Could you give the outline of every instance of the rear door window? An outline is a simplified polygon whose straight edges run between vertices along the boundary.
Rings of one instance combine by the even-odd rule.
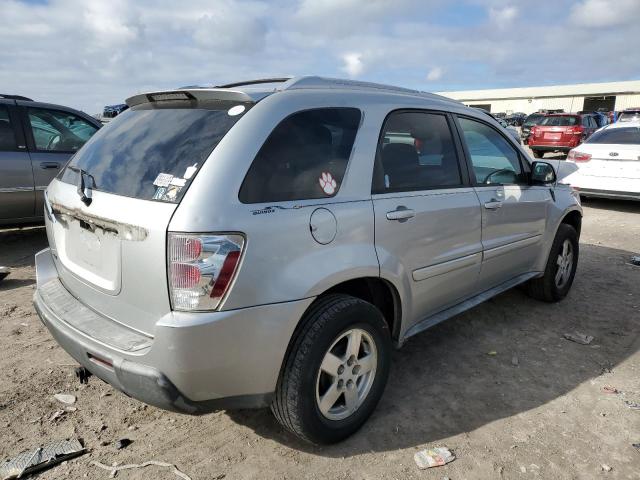
[[[256,203],[301,200],[333,197],[338,193],[344,176],[360,122],[361,116],[360,110],[353,108],[322,108],[298,112],[288,117],[277,125],[261,148],[246,175],[239,193],[239,200],[244,203]]]
[[[387,119],[383,128],[382,143],[378,152],[374,177],[373,193],[384,193],[423,190],[438,188],[448,188],[460,186],[462,182],[456,150],[447,119],[445,114],[421,112],[393,112]]]
[[[98,128],[80,117],[72,113],[63,111],[39,108],[28,108],[27,111],[36,150],[42,151],[63,152],[71,153],[75,152],[83,146],[87,141],[98,129]]]
[[[17,149],[17,146],[15,134],[9,115],[7,107],[0,105],[0,151],[13,151]]]
[[[189,101],[165,101],[138,105],[121,113],[98,131],[72,159],[59,178],[66,183],[79,184],[79,169],[93,182],[93,189],[124,196],[175,203],[179,202],[195,174],[223,137],[251,106],[242,104],[241,114],[231,108],[239,106],[238,102],[224,101],[210,101],[194,104]]]

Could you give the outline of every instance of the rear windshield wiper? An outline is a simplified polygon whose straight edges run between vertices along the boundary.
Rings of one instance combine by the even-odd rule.
[[[92,201],[92,190],[95,186],[95,180],[93,176],[84,170],[78,167],[72,166],[68,166],[68,168],[79,173],[79,179],[77,189],[78,194],[81,198],[81,200],[85,205],[89,206]]]

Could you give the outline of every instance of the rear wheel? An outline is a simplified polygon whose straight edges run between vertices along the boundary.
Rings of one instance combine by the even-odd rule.
[[[558,229],[556,236],[553,243],[543,276],[532,280],[528,284],[528,293],[534,298],[549,302],[554,302],[563,299],[568,293],[572,285],[575,275],[579,254],[579,249],[578,236],[576,231],[572,226],[565,224],[561,224]]]
[[[325,444],[337,442],[349,436],[361,427],[374,410],[383,392],[387,380],[390,362],[391,344],[389,329],[380,311],[374,306],[360,299],[346,295],[330,295],[316,300],[302,320],[301,327],[292,341],[292,345],[279,379],[271,409],[278,421],[286,428],[299,437],[312,443]]]
[[[533,154],[535,158],[543,158],[544,154],[544,152],[539,150],[532,150]]]

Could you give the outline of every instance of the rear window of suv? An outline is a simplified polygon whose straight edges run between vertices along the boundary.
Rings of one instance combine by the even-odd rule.
[[[127,110],[116,117],[100,130],[80,149],[60,175],[60,181],[76,185],[79,181],[79,170],[86,172],[85,178],[90,177],[95,190],[142,199],[178,203],[196,173],[223,137],[242,116],[250,109],[251,105],[228,101],[210,101],[194,103],[190,101],[165,101],[139,105]]]
[[[538,125],[545,126],[570,126],[579,125],[579,117],[575,116],[546,116]]]
[[[623,122],[629,122],[640,121],[640,110],[635,110],[637,111],[623,111],[620,116],[618,121]]]
[[[298,112],[288,117],[278,124],[261,148],[248,171],[239,192],[239,200],[244,203],[256,203],[301,200],[333,197],[339,191],[347,166],[361,118],[361,111],[355,108],[321,108]]]

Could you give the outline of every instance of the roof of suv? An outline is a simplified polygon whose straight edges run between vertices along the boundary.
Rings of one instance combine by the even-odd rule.
[[[126,100],[127,105],[132,106],[153,101],[155,96],[175,95],[177,100],[179,95],[183,95],[185,99],[189,98],[204,99],[212,98],[242,101],[257,101],[271,94],[283,91],[310,89],[316,90],[320,89],[336,91],[341,90],[348,90],[362,92],[373,92],[385,95],[395,95],[412,96],[424,99],[430,99],[449,103],[460,107],[461,103],[452,99],[431,93],[394,86],[353,80],[347,80],[316,76],[301,76],[289,78],[270,78],[231,83],[217,86],[188,87],[170,91],[144,93],[133,96]]]
[[[6,94],[0,94],[0,99],[18,100],[27,101],[34,101],[30,98],[26,97],[20,95]]]

